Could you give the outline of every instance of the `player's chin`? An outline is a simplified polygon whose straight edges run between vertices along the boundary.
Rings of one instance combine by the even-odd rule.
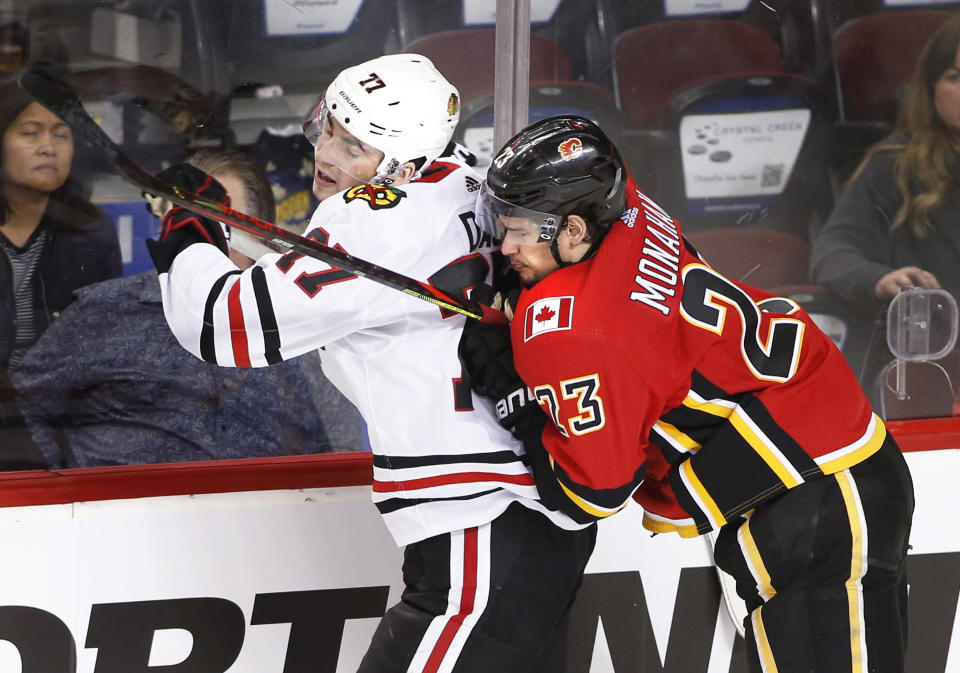
[[[529,288],[533,286],[542,279],[541,275],[536,273],[528,268],[524,268],[518,271],[518,276],[521,283],[524,287]]]

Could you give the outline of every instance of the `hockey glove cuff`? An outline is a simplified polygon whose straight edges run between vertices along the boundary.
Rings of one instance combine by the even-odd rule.
[[[496,398],[496,410],[500,424],[511,432],[515,438],[521,438],[532,425],[541,425],[546,416],[535,400],[529,388],[521,381],[519,387],[500,397]]]
[[[514,368],[509,329],[503,326],[486,324],[478,321],[467,321],[460,342],[460,355],[471,382],[471,387],[477,394],[495,400],[499,423],[518,437],[524,433],[532,421],[541,419],[544,415],[527,387]]]
[[[146,241],[148,251],[155,266],[160,273],[167,272],[178,254],[194,243],[203,242],[213,244],[225,254],[229,251],[225,227],[213,220],[196,214],[183,207],[174,207],[164,212],[167,204],[163,199],[145,192],[144,197],[147,201],[149,210],[163,219],[159,239]],[[206,173],[189,164],[177,164],[157,174],[157,179],[221,205],[228,206],[230,201],[222,185]]]

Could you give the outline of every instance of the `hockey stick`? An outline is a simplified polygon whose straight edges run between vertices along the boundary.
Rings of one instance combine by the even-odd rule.
[[[432,286],[358,258],[277,226],[182,190],[159,180],[136,164],[114,143],[84,109],[79,97],[67,84],[45,73],[29,71],[20,76],[19,83],[24,90],[68,124],[75,134],[103,153],[124,178],[142,190],[167,199],[194,212],[220,221],[263,240],[269,245],[315,258],[341,269],[474,319],[489,323],[507,324],[506,318],[501,312],[466,298],[456,298]]]

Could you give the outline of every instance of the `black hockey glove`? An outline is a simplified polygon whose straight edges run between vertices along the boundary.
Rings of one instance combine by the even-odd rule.
[[[534,422],[541,422],[545,416],[514,367],[509,328],[468,319],[461,338],[459,352],[470,379],[472,390],[480,395],[495,400],[499,423],[519,439]],[[488,298],[488,294],[478,287],[471,296],[479,301]]]
[[[146,240],[149,254],[158,272],[163,273],[168,271],[176,255],[194,243],[203,242],[213,244],[226,254],[229,250],[224,230],[218,222],[194,213],[185,208],[176,206],[168,210],[168,202],[144,191],[143,196],[148,202],[148,209],[163,220],[159,240]],[[222,205],[229,206],[229,197],[221,184],[203,171],[189,164],[183,163],[169,167],[156,175],[157,179]]]

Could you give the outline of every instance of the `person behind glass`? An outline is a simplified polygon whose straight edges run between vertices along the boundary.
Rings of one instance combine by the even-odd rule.
[[[500,226],[501,249],[522,283],[510,330],[473,322],[464,343],[464,359],[475,385],[498,400],[504,424],[522,436],[543,501],[584,522],[613,516],[633,499],[644,508],[643,526],[653,532],[693,537],[716,531],[715,565],[736,579],[737,591],[748,607],[745,627],[750,671],[862,671],[902,673],[907,635],[906,555],[914,503],[911,477],[899,448],[869,404],[842,354],[797,303],[725,278],[699,257],[675,220],[636,186],[614,145],[594,122],[575,116],[559,116],[532,124],[512,139],[495,155],[479,196],[476,215],[480,226]],[[494,344],[498,329],[509,350],[468,348],[472,343]]]
[[[43,461],[24,430],[23,421],[9,382],[9,371],[17,367],[30,346],[72,301],[73,291],[88,284],[120,276],[122,269],[121,253],[115,227],[111,219],[83,196],[81,186],[71,173],[75,147],[70,127],[13,83],[0,86],[0,131],[3,137],[0,164],[0,354],[0,470],[44,467]]]
[[[266,369],[226,369],[202,361],[179,347],[165,321],[156,271],[102,282],[79,290],[77,299],[27,353],[21,365],[12,374],[32,436],[54,468],[276,456],[361,448],[360,415],[324,377],[316,354]],[[239,150],[201,149],[188,162],[208,172],[225,188],[233,208],[270,222],[275,210],[271,187],[262,170]],[[240,267],[249,267],[253,261],[231,249],[230,258]]]
[[[386,611],[358,668],[361,673],[538,671],[562,627],[595,541],[596,529],[542,506],[518,442],[498,424],[491,402],[471,395],[457,350],[467,318],[301,254],[268,254],[242,272],[225,257],[217,227],[181,211],[166,217],[160,241],[147,244],[160,275],[167,320],[183,347],[222,366],[274,366],[320,348],[327,376],[357,405],[367,423],[373,455],[372,498],[397,545],[405,547],[400,601]],[[460,113],[458,92],[425,56],[395,53],[342,70],[307,116],[304,130],[315,146],[314,192],[319,201],[306,235],[360,258],[414,278],[427,279],[457,296],[491,276],[493,240],[474,227],[473,207],[481,179],[457,154],[451,141]],[[204,188],[203,176],[183,176],[186,188]]]
[[[813,282],[827,287],[856,310],[865,310],[874,315],[886,307],[903,287],[944,288],[960,301],[960,227],[956,222],[960,207],[960,14],[945,22],[928,40],[913,70],[893,134],[870,149],[839,198],[822,231],[812,246],[811,275]]]

